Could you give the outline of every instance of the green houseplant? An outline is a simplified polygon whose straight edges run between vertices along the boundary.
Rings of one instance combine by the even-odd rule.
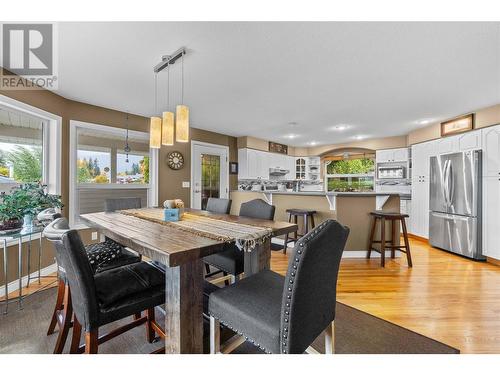
[[[60,208],[62,207],[61,197],[58,195],[47,194],[47,186],[39,183],[26,183],[11,189],[10,193],[2,193],[0,197],[0,231],[5,232],[9,232],[20,229],[25,224],[30,225],[34,216],[44,209],[49,207]]]

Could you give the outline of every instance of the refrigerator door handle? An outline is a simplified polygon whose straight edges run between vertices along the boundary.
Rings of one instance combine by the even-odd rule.
[[[449,160],[448,169],[448,177],[447,175],[448,181],[447,185],[448,187],[448,196],[449,206],[451,206],[453,201],[454,191],[455,187],[453,175],[453,169],[452,162],[453,161]]]
[[[448,191],[448,166],[450,161],[449,160],[445,160],[444,164],[443,173],[443,178],[442,182],[443,194],[445,202],[446,207],[449,208]]]

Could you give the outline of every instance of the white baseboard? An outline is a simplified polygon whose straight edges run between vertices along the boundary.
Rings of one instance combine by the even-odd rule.
[[[53,264],[41,269],[41,276],[47,276],[57,272],[57,264],[53,262]],[[8,283],[8,292],[10,293],[19,290],[19,280],[17,279]],[[31,273],[31,279],[30,283],[38,283],[38,279],[33,279],[38,276],[38,271],[34,271],[36,272]],[[3,297],[5,295],[5,291],[4,284],[0,285],[0,297]],[[24,287],[27,285],[28,277],[27,275],[22,277],[22,286]]]
[[[349,251],[344,251],[342,257],[343,258],[366,258],[367,252],[366,250],[361,250],[357,251],[351,250]],[[276,244],[283,245],[284,241],[283,239],[277,238],[272,238],[272,242]],[[381,254],[375,251],[372,251],[371,256],[371,258],[380,258]],[[385,254],[386,258],[390,258],[391,254],[391,250],[386,250]],[[398,250],[396,250],[395,255],[395,257],[401,257],[402,253]],[[290,241],[289,245],[289,249],[294,247],[294,243]]]

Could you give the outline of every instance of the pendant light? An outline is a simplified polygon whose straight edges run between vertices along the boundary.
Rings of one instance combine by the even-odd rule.
[[[163,119],[162,124],[162,145],[169,146],[174,146],[174,113],[169,111],[170,104],[169,101],[169,65],[167,68],[167,102],[166,111],[162,115]]]
[[[157,149],[161,148],[161,142],[162,122],[162,118],[154,116],[150,118],[150,148],[154,148]],[[157,73],[155,73],[155,115],[157,112]]]
[[[181,60],[181,104],[176,106],[176,141],[179,142],[185,143],[189,141],[189,109],[184,103],[184,57],[185,51],[182,55]]]
[[[126,158],[125,162],[128,163],[129,163],[129,154],[131,150],[130,146],[129,145],[129,115],[127,112],[126,117],[126,139],[124,149],[125,155],[126,153]]]

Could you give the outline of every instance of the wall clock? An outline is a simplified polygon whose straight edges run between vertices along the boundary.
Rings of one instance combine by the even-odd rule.
[[[177,151],[173,151],[168,154],[166,158],[166,162],[169,167],[170,168],[174,170],[178,170],[182,168],[184,164],[184,158],[182,154]]]

